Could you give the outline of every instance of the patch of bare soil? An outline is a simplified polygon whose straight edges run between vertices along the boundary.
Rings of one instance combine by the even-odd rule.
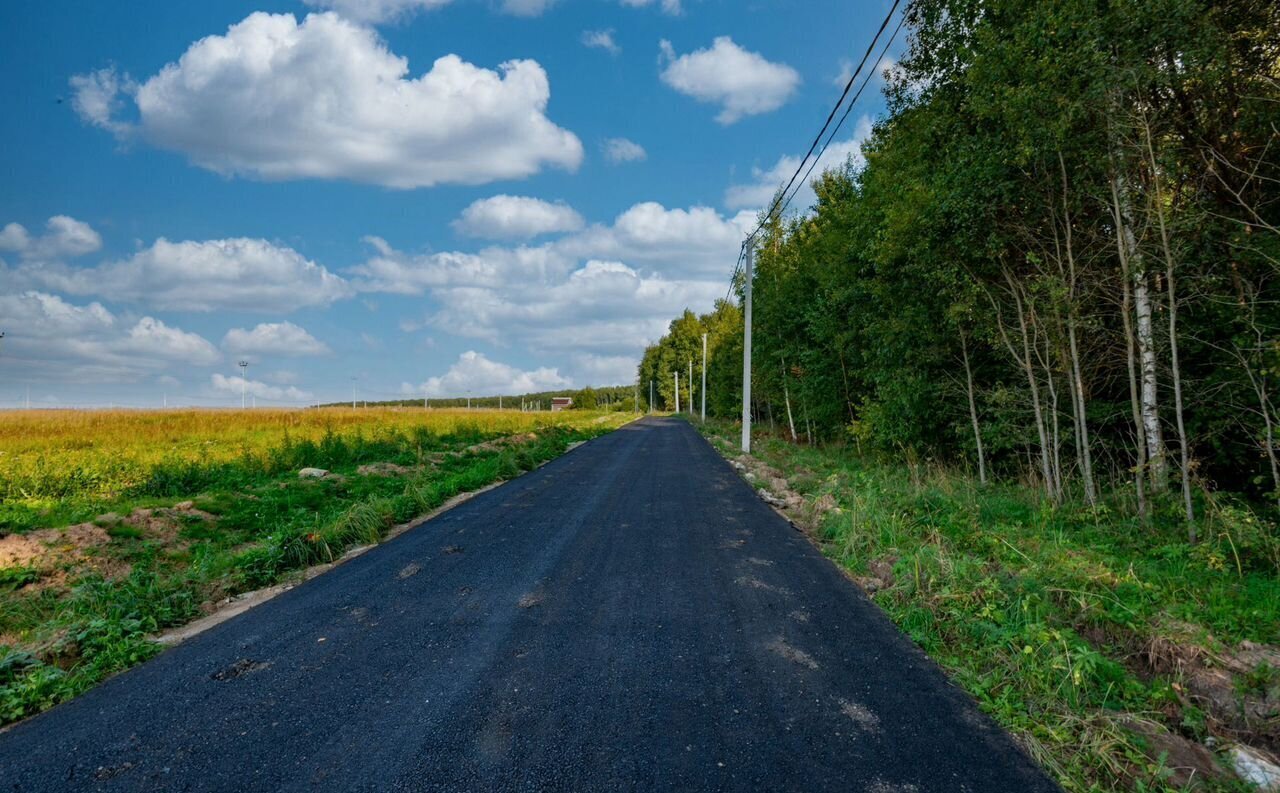
[[[1193,789],[1200,783],[1230,779],[1230,774],[1217,762],[1214,753],[1203,745],[1174,734],[1161,725],[1151,720],[1125,715],[1115,721],[1122,727],[1138,736],[1144,752],[1153,763],[1163,760],[1164,766],[1172,773],[1167,782],[1173,787],[1179,789]]]
[[[0,539],[0,568],[15,567],[31,567],[43,570],[51,570],[56,567],[83,559],[87,550],[104,545],[111,540],[105,530],[91,522],[58,529],[43,529],[23,534],[9,534]]]
[[[388,462],[378,462],[359,466],[357,473],[363,476],[396,477],[406,476],[415,473],[416,469]]]
[[[868,575],[854,577],[855,582],[868,594],[872,594],[878,591],[892,587],[895,582],[893,567],[897,559],[891,556],[873,560],[868,566]]]
[[[538,434],[530,432],[498,438],[470,446],[464,449],[464,453],[476,453],[496,450],[538,440]]]

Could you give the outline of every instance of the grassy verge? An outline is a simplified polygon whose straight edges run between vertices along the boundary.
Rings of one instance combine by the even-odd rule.
[[[815,449],[763,438],[746,461],[752,480],[775,494],[796,522],[807,527],[826,555],[848,570],[905,633],[928,653],[1070,791],[1249,790],[1229,772],[1231,745],[1241,742],[1275,753],[1280,744],[1280,647],[1280,549],[1274,524],[1240,504],[1219,503],[1202,528],[1207,540],[1191,547],[1172,514],[1143,523],[1112,506],[1049,505],[1013,484],[982,486],[962,473],[873,462],[842,448]],[[711,423],[703,430],[725,455],[737,459],[735,427]]]
[[[533,416],[515,422],[522,433],[507,436],[508,422],[464,421],[380,429],[376,434],[326,432],[315,439],[279,434],[233,456],[206,460],[160,457],[145,468],[133,467],[115,488],[105,488],[95,479],[78,488],[69,486],[65,467],[50,479],[64,491],[53,500],[45,493],[11,494],[4,503],[0,528],[0,722],[8,723],[46,709],[159,652],[151,635],[210,612],[227,597],[297,578],[305,567],[335,560],[351,547],[379,542],[390,528],[438,507],[453,496],[519,475],[563,453],[570,445],[610,431],[630,416],[577,414],[542,427]],[[310,466],[329,471],[320,478],[300,478],[297,471]]]

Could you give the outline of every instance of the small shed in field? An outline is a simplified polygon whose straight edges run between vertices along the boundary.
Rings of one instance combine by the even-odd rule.
[[[569,409],[573,406],[573,400],[569,397],[556,397],[551,399],[551,408],[552,412],[557,412]]]

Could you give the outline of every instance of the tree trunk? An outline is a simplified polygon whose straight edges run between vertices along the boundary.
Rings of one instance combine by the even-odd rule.
[[[1118,233],[1124,250],[1133,287],[1141,392],[1140,408],[1146,443],[1147,465],[1152,492],[1165,492],[1168,486],[1168,475],[1164,439],[1159,417],[1157,366],[1149,282],[1132,228],[1132,213],[1127,204],[1127,191],[1122,177],[1117,177],[1115,191],[1118,201]]]
[[[1034,370],[1029,330],[1018,286],[1010,273],[1006,269],[1004,274],[1009,283],[1015,301],[1022,341],[1023,354],[1020,358],[1014,353],[1015,360],[1020,362],[1027,378],[1032,401],[1033,413],[1040,444],[1040,452],[1041,470],[1047,494],[1051,500],[1057,500],[1049,455],[1049,445],[1042,407],[1038,382]]]
[[[789,395],[789,390],[787,384],[787,371],[784,359],[783,362],[783,372],[784,398],[790,434],[793,444],[798,441]]]
[[[1135,491],[1139,515],[1145,520],[1147,512],[1146,497],[1146,443],[1144,426],[1141,414],[1137,372],[1136,347],[1132,316],[1132,284],[1127,251],[1122,235],[1117,233],[1118,255],[1121,267],[1122,302],[1121,311],[1125,337],[1126,357],[1132,416],[1135,429],[1135,464],[1133,468]],[[1123,220],[1121,215],[1117,180],[1112,179],[1113,213],[1117,230],[1121,228]]]
[[[1067,192],[1067,174],[1063,157],[1059,152],[1059,161],[1063,184],[1063,201],[1066,257],[1068,265],[1068,278],[1067,331],[1070,362],[1070,376],[1073,400],[1073,413],[1077,415],[1078,443],[1077,453],[1080,463],[1087,502],[1092,506],[1097,504],[1097,492],[1093,476],[1090,440],[1076,329],[1077,323],[1077,305],[1076,294],[1077,274],[1074,253],[1073,231]]]
[[[1183,415],[1183,403],[1177,329],[1177,300],[1175,286],[1175,264],[1166,226],[1163,200],[1159,184],[1159,177],[1150,130],[1144,119],[1144,128],[1153,181],[1157,219],[1166,266],[1166,276],[1171,367],[1171,376],[1173,381],[1175,421],[1179,437],[1181,481],[1185,517],[1188,525],[1188,539],[1194,544],[1197,540],[1197,529],[1191,491],[1189,453]]]
[[[967,394],[970,416],[975,439],[980,483],[984,485],[987,483],[985,456],[976,404],[974,382],[968,353],[966,336],[962,331],[960,335],[962,354],[966,377]]]

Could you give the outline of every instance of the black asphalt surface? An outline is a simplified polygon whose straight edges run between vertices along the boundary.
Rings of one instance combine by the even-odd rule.
[[[769,509],[693,429],[679,420],[646,419],[602,437],[201,635],[69,702],[0,734],[0,791],[395,791],[831,790],[900,793],[934,791],[1057,791],[1056,787],[849,581],[785,520]]]

